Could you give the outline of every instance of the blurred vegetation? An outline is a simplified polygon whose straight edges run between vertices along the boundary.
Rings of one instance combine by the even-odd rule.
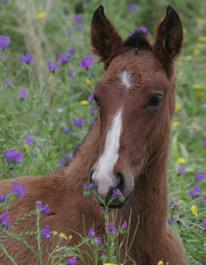
[[[170,201],[175,198],[179,206],[178,210],[171,209],[170,214],[177,216],[178,222],[173,225],[183,238],[188,254],[189,264],[197,265],[206,260],[206,232],[202,231],[201,222],[206,216],[206,209],[201,200],[206,197],[206,183],[201,183],[202,192],[200,198],[192,199],[188,196],[188,192],[195,184],[195,173],[202,170],[206,175],[206,149],[203,142],[206,138],[206,54],[206,21],[205,14],[206,2],[202,0],[194,1],[190,0],[186,1],[173,0],[169,1],[157,0],[138,0],[138,11],[133,13],[128,11],[128,6],[134,1],[118,0],[88,0],[82,1],[56,0],[0,0],[0,35],[8,35],[11,39],[11,45],[1,54],[0,69],[0,177],[5,178],[28,174],[35,175],[44,174],[53,170],[58,167],[58,161],[66,154],[71,153],[82,140],[94,118],[91,114],[94,103],[87,105],[80,105],[81,100],[86,100],[95,85],[95,81],[101,78],[103,71],[102,64],[96,64],[92,71],[81,69],[79,65],[83,57],[91,54],[90,39],[89,33],[92,14],[100,2],[104,4],[105,12],[125,39],[132,30],[145,26],[149,28],[149,39],[154,39],[156,26],[164,15],[166,6],[170,4],[177,10],[183,20],[185,35],[185,39],[183,51],[177,63],[177,98],[178,106],[174,118],[171,151],[169,166],[170,194]],[[54,74],[48,72],[47,60],[57,61],[60,53],[64,53],[71,47],[77,49],[71,61],[62,67]],[[24,152],[24,162],[20,165],[12,167],[5,163],[3,153],[6,148],[15,148]],[[21,65],[20,56],[27,53],[31,53],[34,59],[31,65]],[[185,160],[186,173],[182,176],[177,175],[179,164],[176,160],[183,156]],[[83,128],[77,128],[72,125],[72,118],[85,118],[86,122]],[[35,144],[29,147],[24,144],[25,138],[28,133],[32,133],[36,138]],[[79,14],[83,14],[83,29],[79,30],[73,18]],[[25,87],[29,92],[29,97],[25,100],[19,100],[18,91]],[[199,210],[198,217],[191,215],[191,205],[196,205]],[[64,134],[61,129],[66,126],[70,129],[70,134]],[[76,77],[68,78],[68,71],[75,71]],[[5,83],[5,79],[12,79],[12,85],[8,87]]]

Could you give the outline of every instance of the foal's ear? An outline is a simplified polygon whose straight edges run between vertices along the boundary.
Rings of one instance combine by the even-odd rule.
[[[104,63],[106,68],[108,66],[111,60],[121,49],[123,45],[123,42],[120,36],[114,27],[104,14],[104,8],[101,4],[96,10],[93,15],[92,21],[91,24],[91,44],[93,48],[94,53],[98,55]]]
[[[157,34],[155,43],[154,44],[153,49],[156,55],[160,60],[168,73],[170,73],[172,66],[173,61],[175,58],[180,52],[182,46],[183,38],[183,27],[180,18],[174,9],[170,6],[168,6],[166,10],[166,14],[164,18],[160,24],[157,30]]]

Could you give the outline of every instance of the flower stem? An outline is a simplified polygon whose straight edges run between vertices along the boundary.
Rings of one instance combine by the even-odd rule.
[[[17,265],[17,264],[13,258],[14,257],[10,256],[8,252],[2,243],[1,242],[0,246],[4,253],[12,263],[12,264]]]
[[[38,261],[40,265],[43,265],[42,256],[42,250],[41,241],[41,237],[40,222],[40,212],[38,208],[37,210],[37,219],[36,223],[37,231],[37,236],[38,252]]]

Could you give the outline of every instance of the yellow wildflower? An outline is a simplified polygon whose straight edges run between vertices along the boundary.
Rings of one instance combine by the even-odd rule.
[[[59,235],[58,234],[58,232],[56,231],[52,231],[52,235],[55,236]]]
[[[206,42],[206,36],[200,36],[198,40],[201,42]]]
[[[47,15],[46,12],[42,11],[38,11],[40,12],[37,12],[35,17],[37,20],[41,20],[45,19]]]
[[[205,95],[205,93],[203,92],[198,92],[197,95],[199,98],[203,98]]]
[[[186,160],[182,157],[181,157],[177,159],[176,162],[181,165],[185,164],[186,162]]]
[[[24,147],[24,151],[26,154],[30,153],[30,149],[29,145],[25,144]]]
[[[157,265],[164,265],[164,262],[161,260],[160,260]]]
[[[194,55],[199,55],[201,50],[199,48],[195,48],[193,51]]]
[[[92,85],[94,82],[95,81],[87,78],[85,81],[86,84],[88,85]]]
[[[194,216],[198,216],[198,210],[196,206],[194,205],[191,206],[191,211]]]
[[[182,107],[180,103],[178,102],[176,102],[175,107],[175,112],[179,112],[180,111]]]
[[[175,128],[179,127],[180,126],[180,122],[176,120],[173,120],[172,123],[172,127]]]
[[[87,100],[82,100],[81,102],[80,100],[80,105],[84,106],[89,104],[89,101]]]
[[[68,238],[65,234],[61,232],[59,235],[60,238],[66,240],[68,240]]]
[[[193,89],[200,90],[202,90],[204,88],[202,84],[198,83],[196,83],[192,85]]]
[[[204,46],[204,44],[202,43],[197,43],[195,47],[197,49],[198,49],[202,50]]]

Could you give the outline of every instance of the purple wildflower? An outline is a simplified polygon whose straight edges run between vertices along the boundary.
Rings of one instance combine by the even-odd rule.
[[[11,41],[10,37],[5,35],[0,35],[0,49],[4,49],[8,47]]]
[[[7,194],[4,194],[0,195],[0,203],[1,203],[5,202],[8,198],[8,195]]]
[[[118,198],[122,196],[122,191],[121,193],[120,189],[113,189],[112,194],[113,199],[114,198]]]
[[[4,157],[7,162],[12,162],[21,163],[23,160],[23,153],[14,149],[6,149],[4,152]]]
[[[144,26],[142,26],[139,28],[139,32],[146,34],[149,32],[148,28]]]
[[[74,18],[74,22],[78,25],[82,25],[83,23],[83,16],[81,15],[76,15]]]
[[[177,199],[176,198],[172,198],[170,204],[171,202],[171,209],[174,210],[178,210],[179,209],[179,205]]]
[[[83,27],[83,16],[82,15],[78,15],[74,17],[74,22],[76,23],[77,29],[78,31],[82,31]]]
[[[66,53],[62,53],[59,55],[58,62],[63,65],[68,63],[69,62],[71,57],[70,56],[70,55]]]
[[[52,234],[50,230],[48,225],[47,225],[41,230],[41,234],[44,239],[48,240],[51,236]]]
[[[68,127],[64,126],[63,128],[62,126],[62,132],[65,134],[69,134],[70,130]]]
[[[100,247],[102,244],[102,239],[99,235],[97,238],[96,236],[96,242],[98,247]]]
[[[65,167],[67,165],[68,159],[68,155],[66,154],[64,154],[64,156],[60,161],[59,159],[59,163],[60,167]]]
[[[73,257],[68,258],[66,262],[67,264],[68,265],[76,265],[78,260],[77,261],[77,257],[75,256],[71,256]]]
[[[86,183],[85,185],[84,183],[84,188],[83,195],[84,197],[88,197],[89,196],[91,191],[92,191],[93,187],[93,184],[91,183]]]
[[[84,124],[85,120],[84,118],[74,118],[72,121],[73,126],[81,128]]]
[[[93,184],[91,183],[87,183],[85,184],[84,185],[84,190],[92,190],[93,186]]]
[[[17,182],[14,182],[13,185],[12,190],[14,195],[20,198],[23,198],[26,193],[26,190],[25,185],[24,187],[21,183]]]
[[[181,165],[180,167],[179,165],[178,174],[179,175],[183,175],[185,172],[185,166]]]
[[[74,18],[74,22],[77,24],[82,24],[83,22],[83,15],[79,14],[81,15],[76,15]]]
[[[23,89],[19,91],[18,94],[19,99],[23,100],[27,98],[28,96],[28,91],[25,89]]]
[[[71,47],[72,48],[68,48],[68,50],[67,50],[69,55],[73,55],[75,53],[76,49]]]
[[[80,63],[81,68],[85,69],[89,70],[88,69],[92,68],[93,64],[94,64],[94,60],[93,56],[87,56],[83,57],[83,58]]]
[[[48,69],[49,71],[54,73],[55,72],[59,69],[59,66],[52,61],[50,59],[48,62]]]
[[[206,178],[206,177],[203,172],[197,172],[195,176],[196,181],[199,182],[203,182]]]
[[[6,87],[12,86],[13,83],[11,79],[6,79],[5,78],[4,83]]]
[[[206,198],[203,198],[203,202],[206,207]]]
[[[66,160],[64,158],[58,161],[60,167],[64,167],[66,164]]]
[[[200,196],[201,189],[199,185],[196,185],[193,189],[189,190],[188,195],[192,198],[196,198]]]
[[[87,97],[89,98],[87,98],[89,102],[95,102],[93,93],[92,93]]]
[[[130,4],[128,8],[129,12],[134,13],[138,11],[139,7],[139,5],[135,3],[131,3],[133,4]]]
[[[29,134],[26,136],[25,143],[26,144],[31,146],[35,140],[35,138],[32,134]]]
[[[169,221],[169,224],[173,224],[177,223],[177,217],[175,216],[171,216],[168,221]]]
[[[64,167],[68,165],[68,163],[72,160],[73,156],[70,155],[72,154],[66,154],[66,152],[61,160],[59,160],[59,165],[60,167]]]
[[[91,114],[95,116],[96,116],[97,112],[97,109],[96,108],[92,108],[91,110]]]
[[[73,78],[77,75],[76,74],[74,71],[68,71],[68,77]]]
[[[101,253],[101,257],[105,257],[106,255],[106,254],[103,250]]]
[[[24,54],[26,55],[22,55],[20,59],[21,63],[24,64],[30,64],[32,62],[33,58],[32,54]]]
[[[206,220],[205,218],[202,222],[202,229],[206,231]]]
[[[8,211],[3,212],[0,216],[0,221],[1,225],[4,229],[8,229],[10,224],[10,216]]]
[[[67,36],[71,36],[72,34],[72,30],[71,29],[67,29],[65,32],[65,33]]]
[[[40,213],[43,214],[48,214],[49,210],[48,204],[43,205],[41,201],[36,201],[35,205],[38,210],[39,208]]]
[[[116,234],[117,230],[117,228],[114,224],[110,223],[109,223],[107,227],[107,231],[112,234],[114,234],[112,235]]]
[[[93,228],[90,228],[88,231],[88,232],[87,236],[90,237],[95,237],[95,232]]]
[[[128,225],[127,221],[125,220],[122,225],[122,227],[121,225],[122,229],[127,229]]]

